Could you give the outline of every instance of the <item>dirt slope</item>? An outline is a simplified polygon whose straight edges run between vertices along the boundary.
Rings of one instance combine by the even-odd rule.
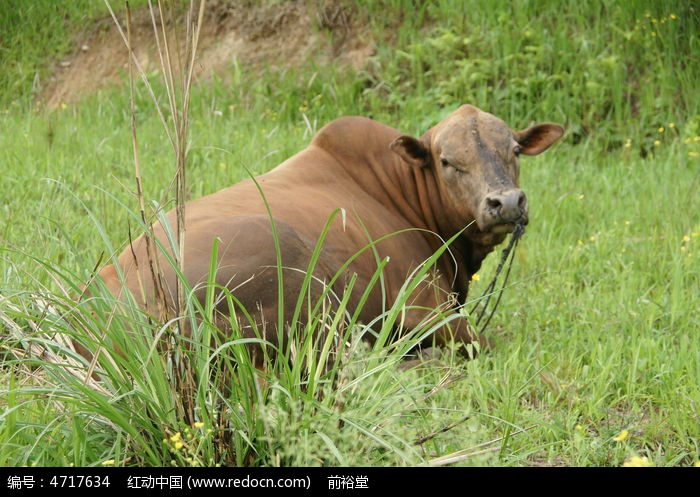
[[[209,78],[214,74],[226,74],[226,70],[236,61],[246,70],[258,70],[266,66],[303,64],[312,58],[321,63],[332,60],[359,68],[374,51],[372,43],[364,37],[363,21],[360,15],[329,1],[313,4],[303,1],[288,1],[273,5],[264,5],[260,2],[208,0],[197,52],[196,79]],[[122,81],[128,72],[126,46],[112,18],[107,15],[75,38],[76,49],[72,54],[57,63],[53,75],[44,88],[43,99],[50,108],[75,102],[85,95]],[[150,13],[145,9],[133,13],[131,25],[133,43],[140,65],[147,71],[158,70],[160,66]],[[119,20],[126,33],[124,15]]]

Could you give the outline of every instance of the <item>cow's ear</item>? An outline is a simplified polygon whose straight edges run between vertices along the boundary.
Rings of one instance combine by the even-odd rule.
[[[520,153],[527,155],[538,155],[546,150],[563,135],[564,129],[561,125],[553,123],[543,123],[534,125],[526,129],[514,133],[514,138],[520,146]]]
[[[397,138],[390,144],[390,148],[409,164],[415,167],[423,167],[429,164],[430,158],[430,152],[428,148],[422,140],[404,135]]]

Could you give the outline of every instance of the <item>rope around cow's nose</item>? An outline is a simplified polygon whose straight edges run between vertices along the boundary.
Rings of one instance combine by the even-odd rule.
[[[501,259],[496,269],[495,275],[489,284],[470,311],[468,311],[472,316],[481,304],[481,309],[474,323],[478,334],[484,333],[499,304],[509,276],[513,261],[515,250],[519,240],[523,235],[525,231],[525,226],[521,223],[517,223],[511,235],[510,241],[501,254]],[[503,282],[498,292],[494,291],[500,274],[507,262],[508,267],[504,276]],[[488,307],[492,296],[497,293],[498,294],[495,302],[490,312],[487,316]],[[482,327],[479,327],[484,317],[487,317]]]

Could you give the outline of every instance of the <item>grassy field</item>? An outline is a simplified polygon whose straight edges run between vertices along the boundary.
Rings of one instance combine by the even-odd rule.
[[[417,135],[462,103],[472,103],[501,117],[516,130],[541,121],[561,122],[567,130],[564,140],[543,155],[522,160],[521,184],[530,201],[531,221],[519,246],[507,290],[489,331],[497,348],[471,362],[446,354],[437,365],[413,372],[395,369],[406,347],[368,348],[361,344],[362,323],[347,327],[328,315],[329,325],[348,336],[347,360],[330,371],[318,370],[324,349],[302,333],[304,355],[297,365],[275,364],[264,374],[246,364],[241,343],[222,344],[215,352],[202,345],[215,330],[205,326],[180,363],[154,350],[152,336],[167,334],[167,326],[147,321],[132,308],[111,321],[109,308],[86,310],[71,301],[97,265],[102,264],[139,228],[135,195],[128,85],[102,91],[51,111],[39,104],[34,74],[48,75],[48,58],[65,53],[71,31],[106,12],[91,2],[69,2],[70,8],[36,0],[0,9],[0,25],[8,38],[0,53],[5,71],[0,106],[0,220],[0,466],[325,465],[620,466],[624,465],[691,466],[700,464],[700,141],[700,11],[689,2],[561,2],[387,1],[344,2],[346,15],[359,24],[377,49],[360,70],[311,59],[299,68],[272,61],[264,71],[233,64],[217,79],[197,83],[191,92],[187,192],[192,199],[271,168],[306,145],[316,128],[343,114],[366,115]],[[175,159],[147,91],[138,85],[136,97],[140,154],[146,200],[173,207]],[[33,346],[67,357],[55,333],[71,333],[67,315],[83,328],[129,344],[130,355],[103,366],[102,383],[84,382],[64,362],[54,363],[41,356],[17,358]],[[470,296],[476,299],[491,278],[499,256],[493,255],[484,266]],[[142,339],[133,338],[124,322],[141,323]],[[198,380],[182,378],[183,368]],[[40,24],[46,31],[21,28]],[[164,92],[154,76],[155,92]]]

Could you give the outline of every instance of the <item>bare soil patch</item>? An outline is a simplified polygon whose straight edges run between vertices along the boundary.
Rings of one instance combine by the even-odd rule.
[[[260,71],[268,67],[297,66],[314,61],[321,64],[335,62],[359,69],[374,52],[373,42],[367,39],[362,16],[329,0],[313,4],[303,1],[293,1],[271,4],[209,0],[197,50],[196,79],[205,80],[217,75],[225,80],[234,62],[245,70]],[[128,53],[124,42],[112,18],[107,15],[75,37],[75,52],[55,63],[55,69],[43,92],[43,100],[50,108],[79,101],[82,97],[113,85],[122,83],[128,72]],[[159,70],[160,66],[151,17],[147,8],[132,13],[131,27],[134,50],[140,65],[148,72]],[[126,33],[125,19],[123,14],[120,21]],[[173,25],[184,25],[181,19],[176,19]]]

